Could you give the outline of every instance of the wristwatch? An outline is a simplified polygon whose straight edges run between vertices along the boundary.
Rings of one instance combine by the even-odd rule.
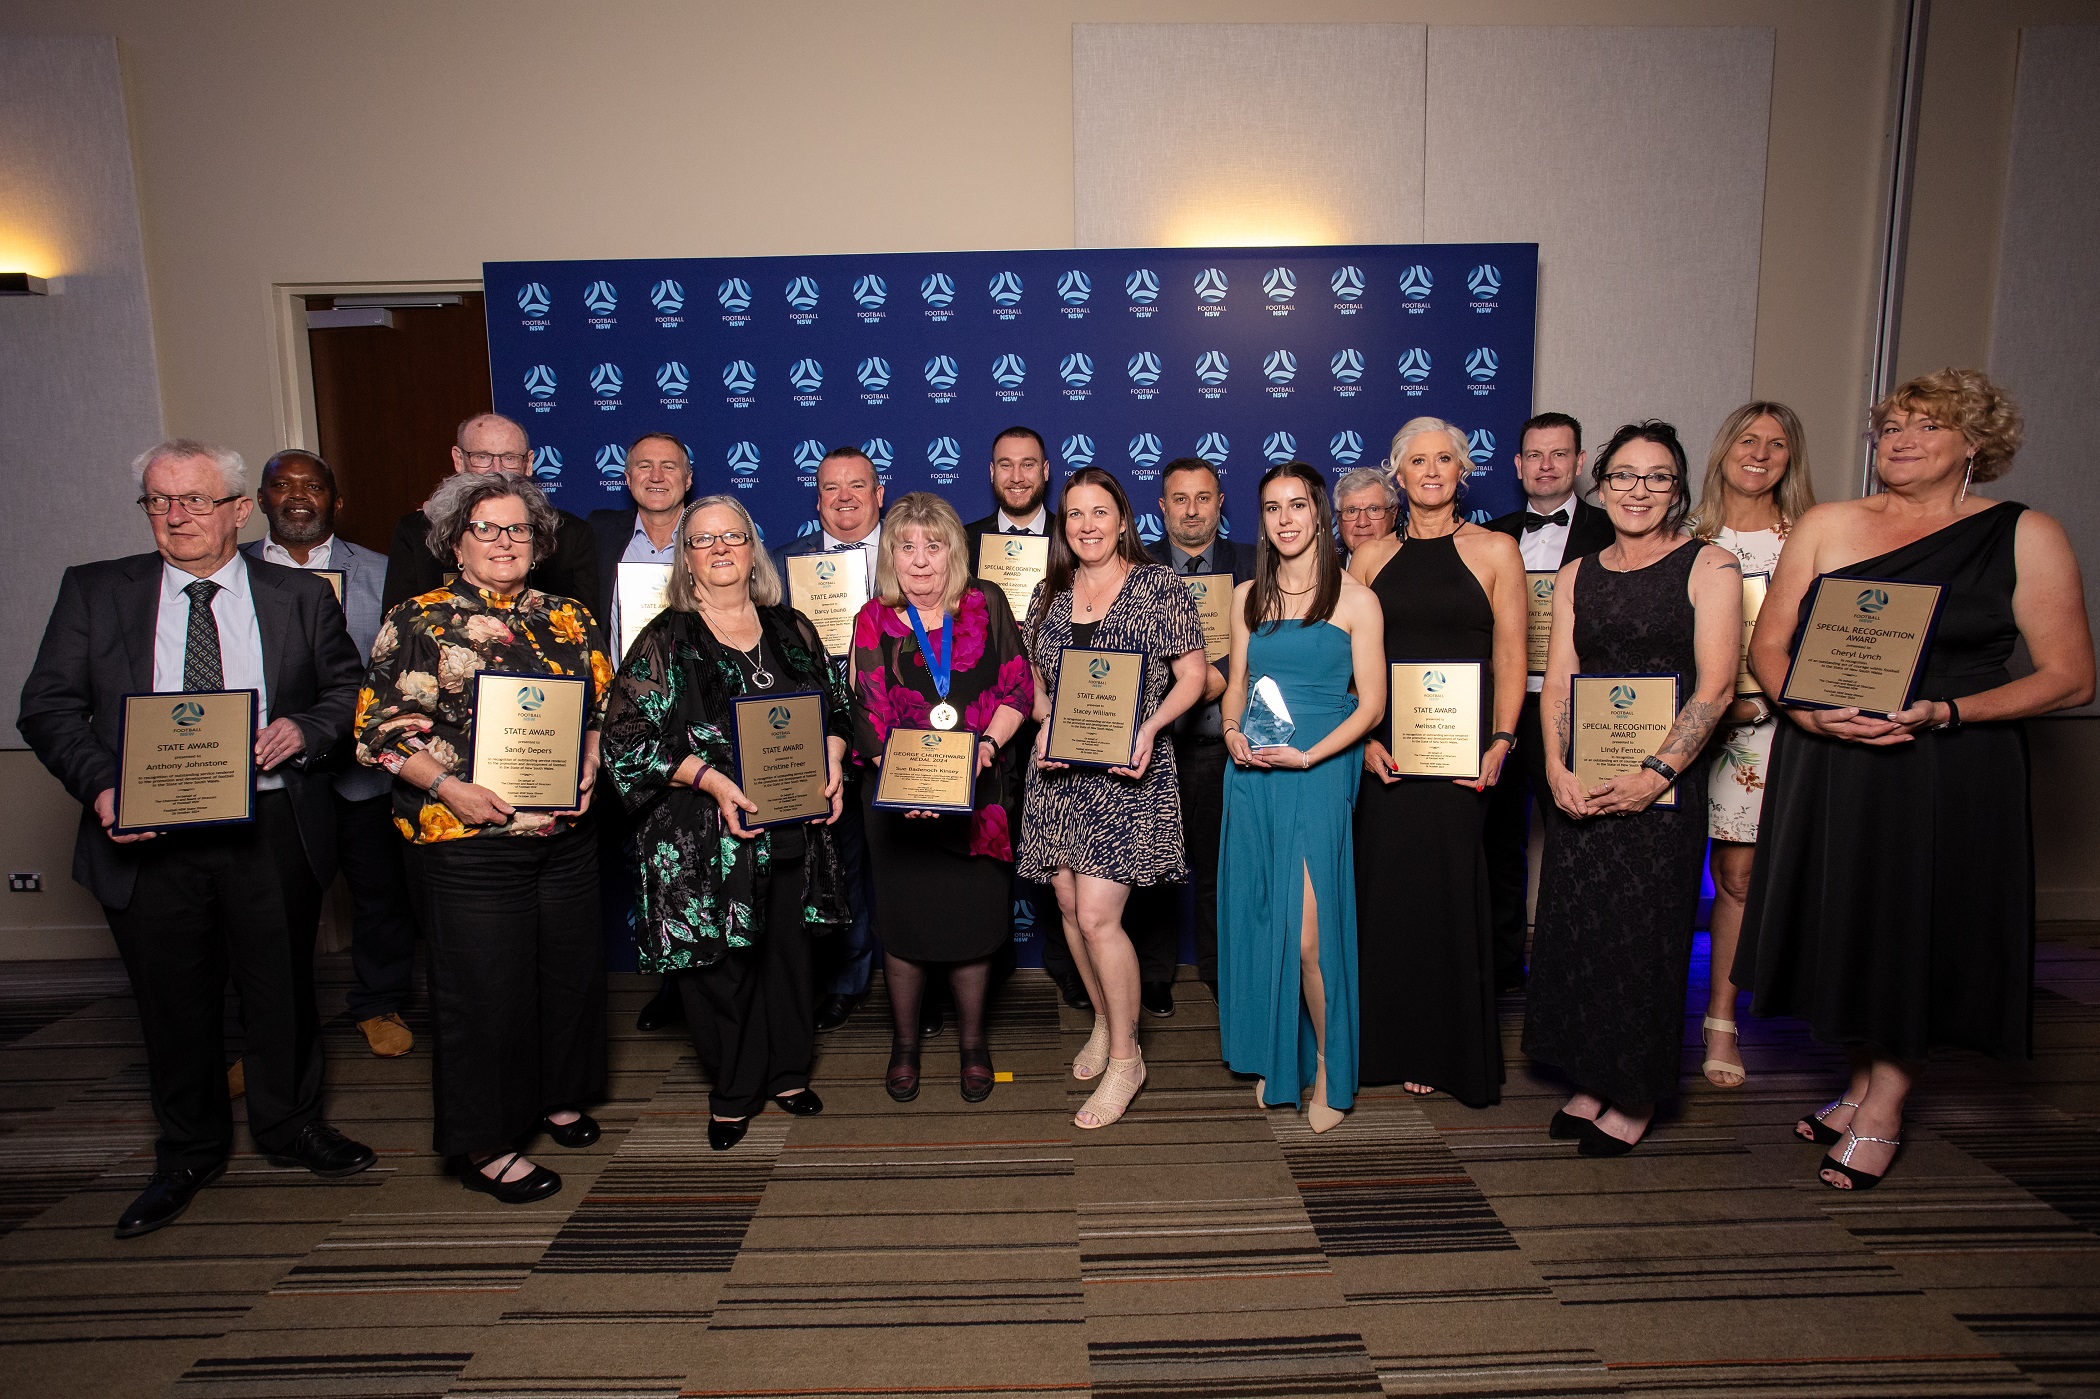
[[[1506,731],[1498,731],[1490,735],[1489,742],[1490,747],[1496,741],[1506,742],[1509,753],[1513,753],[1518,745],[1518,740],[1516,734]]]
[[[1646,770],[1652,771],[1663,777],[1667,783],[1673,783],[1679,778],[1679,771],[1655,756],[1651,755],[1643,759],[1641,767]]]

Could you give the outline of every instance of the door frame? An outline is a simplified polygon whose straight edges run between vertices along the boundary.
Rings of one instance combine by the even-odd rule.
[[[356,282],[348,281],[272,283],[270,293],[274,359],[273,394],[279,442],[285,447],[318,452],[317,416],[304,299],[309,296],[484,292],[483,282],[479,278]]]

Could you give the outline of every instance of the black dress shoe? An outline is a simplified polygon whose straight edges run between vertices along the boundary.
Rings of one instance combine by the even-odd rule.
[[[716,1151],[727,1151],[744,1138],[752,1119],[748,1117],[727,1121],[710,1118],[708,1125],[709,1146]]]
[[[818,1033],[827,1033],[843,1026],[859,1003],[861,997],[839,994],[820,997],[816,1007],[814,1027]]]
[[[1171,1017],[1174,1013],[1174,1001],[1171,982],[1145,982],[1141,986],[1140,1004],[1146,1012],[1157,1017]]]
[[[1082,978],[1074,973],[1056,979],[1063,1000],[1068,1007],[1083,1011],[1092,1011],[1093,1007]]]
[[[802,1116],[814,1115],[823,1112],[823,1102],[813,1090],[806,1088],[796,1093],[775,1095],[770,1099],[776,1106],[793,1115]]]
[[[884,1079],[886,1092],[895,1102],[904,1103],[915,1100],[920,1090],[920,1050],[916,1047],[905,1049],[896,1047],[894,1043]]]
[[[921,1039],[939,1036],[944,1026],[944,1018],[941,1006],[930,998],[922,1003],[919,1018]]]
[[[1578,1144],[1578,1154],[1587,1157],[1617,1157],[1630,1153],[1637,1144],[1611,1135],[1594,1122],[1585,1122]]]
[[[1584,1128],[1592,1124],[1593,1120],[1572,1115],[1563,1110],[1556,1111],[1549,1123],[1549,1137],[1558,1140],[1577,1140],[1582,1137]]]
[[[600,1126],[589,1114],[579,1113],[578,1119],[566,1124],[558,1124],[547,1118],[543,1118],[541,1126],[547,1135],[563,1148],[578,1149],[594,1145],[602,1136]]]
[[[683,1023],[686,1019],[683,999],[671,977],[666,975],[658,991],[636,1017],[635,1023],[637,1030],[648,1032]]]
[[[484,1164],[499,1160],[501,1164],[496,1178],[491,1178],[469,1158],[461,1162],[459,1175],[463,1188],[486,1194],[504,1204],[525,1204],[549,1197],[559,1192],[562,1182],[558,1173],[536,1164],[528,1174],[514,1181],[501,1180],[520,1154],[512,1152]]]
[[[181,1215],[199,1190],[219,1178],[226,1168],[222,1161],[208,1167],[160,1169],[154,1172],[145,1189],[122,1214],[115,1229],[115,1238],[127,1239],[153,1232]]]
[[[371,1149],[346,1137],[321,1120],[313,1119],[304,1125],[289,1146],[280,1151],[266,1153],[265,1158],[271,1165],[283,1167],[303,1167],[318,1176],[328,1179],[344,1178],[364,1171],[375,1163],[377,1157]]]

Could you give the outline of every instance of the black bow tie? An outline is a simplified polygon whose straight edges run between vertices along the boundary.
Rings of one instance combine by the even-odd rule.
[[[1024,528],[1012,526],[1006,526],[1001,533],[1009,535],[1026,535],[1034,532]]]
[[[1568,525],[1568,513],[1565,507],[1549,515],[1543,515],[1527,510],[1524,517],[1523,528],[1526,533],[1534,531],[1549,525],[1564,526]]]

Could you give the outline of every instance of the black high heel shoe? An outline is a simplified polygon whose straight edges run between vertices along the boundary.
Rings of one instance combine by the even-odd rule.
[[[960,1094],[964,1101],[972,1103],[982,1102],[990,1096],[995,1082],[995,1075],[988,1047],[963,1047],[960,1051]]]
[[[1584,1128],[1593,1124],[1594,1119],[1579,1117],[1568,1113],[1564,1110],[1557,1110],[1549,1123],[1548,1133],[1550,1138],[1558,1140],[1580,1140],[1584,1132]]]
[[[713,1151],[726,1151],[733,1147],[744,1138],[752,1120],[751,1116],[726,1121],[711,1117],[708,1124],[709,1145]]]
[[[1844,1131],[1845,1146],[1839,1156],[1825,1155],[1819,1169],[1818,1180],[1833,1189],[1847,1189],[1822,1178],[1821,1171],[1827,1170],[1837,1172],[1847,1180],[1851,1190],[1867,1190],[1877,1185],[1894,1163],[1896,1155],[1900,1153],[1901,1141],[1870,1136],[1861,1136],[1849,1127]],[[1879,1174],[1872,1174],[1850,1166],[1849,1161],[1860,1142],[1873,1142],[1890,1146],[1898,1150],[1892,1155],[1889,1167]]]
[[[588,1147],[596,1143],[602,1135],[599,1124],[588,1114],[579,1112],[579,1116],[574,1121],[564,1124],[555,1123],[548,1117],[543,1117],[541,1125],[543,1131],[559,1145],[565,1148],[576,1149]]]
[[[901,1103],[913,1101],[920,1092],[920,1052],[917,1048],[907,1049],[893,1047],[884,1080],[885,1090],[894,1101]]]
[[[562,1184],[560,1175],[535,1163],[530,1173],[514,1181],[505,1181],[502,1177],[522,1153],[513,1151],[476,1164],[470,1157],[463,1159],[459,1172],[459,1178],[464,1189],[486,1194],[504,1204],[525,1204],[547,1198],[559,1192]],[[483,1167],[501,1162],[494,1178],[484,1172]]]
[[[814,1115],[822,1112],[824,1104],[812,1089],[805,1088],[792,1094],[780,1094],[772,1096],[771,1101],[782,1110],[793,1115],[804,1116]]]
[[[1844,1131],[1827,1125],[1825,1118],[1840,1107],[1848,1107],[1856,1110],[1861,1105],[1841,1098],[1830,1103],[1810,1116],[1799,1119],[1795,1125],[1795,1135],[1803,1140],[1826,1146],[1835,1145],[1843,1139]]]

